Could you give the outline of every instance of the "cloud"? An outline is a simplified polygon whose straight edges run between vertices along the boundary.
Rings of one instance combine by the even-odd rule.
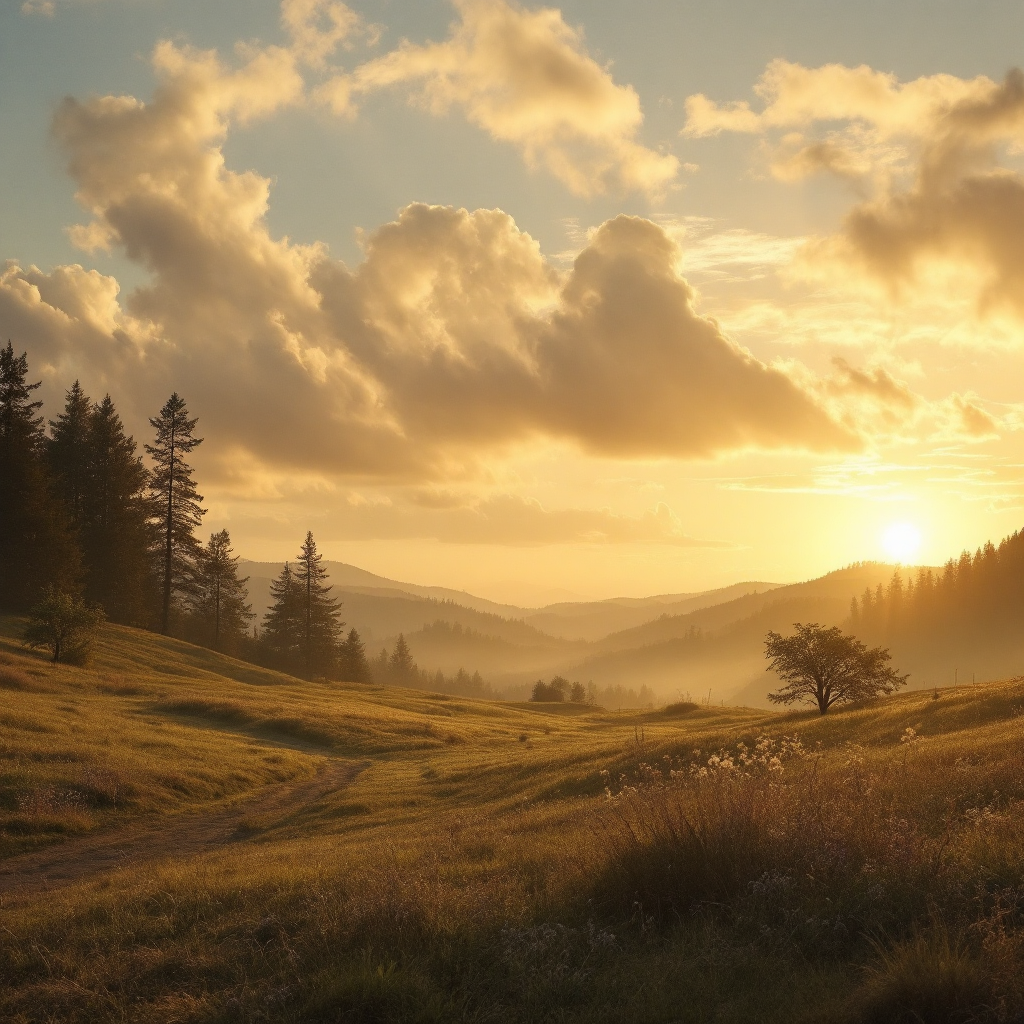
[[[616,84],[608,70],[587,54],[580,31],[568,26],[557,9],[528,10],[502,0],[454,0],[459,18],[446,42],[419,46],[405,41],[397,49],[346,74],[336,75],[318,93],[337,113],[351,117],[360,98],[383,89],[401,87],[409,91],[410,98],[438,116],[455,108],[497,140],[517,146],[530,167],[544,167],[574,192],[587,197],[615,188],[659,194],[675,180],[680,166],[676,157],[649,149],[635,140],[643,121],[639,98],[633,88]]]
[[[1000,427],[995,418],[982,408],[976,395],[969,394],[965,396],[954,394],[947,401],[946,406],[948,411],[949,427],[948,431],[951,436],[964,438],[977,441],[998,438]]]
[[[1003,152],[1018,152],[1024,143],[1024,72],[1014,68],[1000,83],[983,76],[965,80],[949,75],[926,76],[906,83],[866,67],[850,68],[833,65],[812,69],[780,60],[771,63],[755,90],[765,102],[759,113],[743,102],[719,106],[701,95],[689,98],[686,134],[699,137],[727,130],[766,134],[831,124],[822,138],[789,132],[773,144],[770,166],[776,177],[791,182],[816,173],[829,173],[860,182],[867,196],[851,210],[837,234],[810,241],[798,261],[797,271],[809,279],[868,283],[880,288],[895,302],[921,291],[969,296],[980,314],[1007,313],[1018,319],[1024,317],[1024,177],[1001,162]]]
[[[729,545],[687,536],[677,515],[663,502],[637,516],[618,514],[609,509],[566,508],[550,509],[535,499],[511,494],[499,494],[484,498],[445,496],[439,503],[414,493],[411,501],[352,501],[335,503],[326,521],[317,529],[318,538],[356,540],[427,539],[454,544],[498,544],[506,546],[542,546],[564,544],[661,544],[691,548],[715,548]]]
[[[364,261],[350,270],[319,245],[303,246],[270,235],[265,221],[270,182],[254,173],[227,169],[221,147],[231,124],[268,115],[299,100],[302,86],[293,55],[278,48],[248,52],[237,70],[224,66],[215,54],[160,44],[153,55],[159,86],[148,104],[124,95],[63,102],[53,128],[90,219],[74,235],[83,245],[121,249],[150,273],[149,281],[122,298],[116,280],[76,266],[46,272],[11,264],[0,280],[0,331],[31,350],[33,362],[62,387],[77,375],[92,393],[109,390],[143,422],[174,388],[182,391],[219,447],[236,464],[336,477],[413,481],[482,477],[494,460],[528,446],[560,444],[602,457],[703,459],[743,449],[854,450],[862,443],[857,433],[833,420],[814,391],[741,349],[695,309],[694,292],[677,271],[678,248],[664,230],[643,218],[619,217],[597,228],[569,270],[558,269],[505,212],[413,205],[366,238]]]
[[[953,108],[985,100],[997,86],[985,75],[968,80],[944,74],[923,77],[901,84],[894,75],[877,71],[865,65],[852,68],[834,63],[811,69],[779,58],[770,63],[753,90],[765,102],[762,111],[756,113],[745,100],[718,105],[700,93],[686,100],[687,122],[683,133],[698,138],[729,131],[761,134],[770,129],[804,127],[817,122],[862,122],[870,124],[886,138],[919,134]]]
[[[1017,429],[1012,414],[998,419],[985,410],[977,395],[953,393],[942,399],[928,400],[880,366],[863,369],[852,366],[847,360],[837,356],[832,359],[835,373],[819,381],[807,380],[807,387],[816,387],[836,420],[868,437],[881,441],[909,440],[924,437],[936,441],[961,441],[970,443],[998,439],[1001,431]]]
[[[350,50],[356,37],[362,37],[372,44],[379,38],[379,29],[366,23],[361,16],[337,0],[281,0],[281,23],[292,40],[292,50],[303,63],[314,69],[323,69],[339,46]]]

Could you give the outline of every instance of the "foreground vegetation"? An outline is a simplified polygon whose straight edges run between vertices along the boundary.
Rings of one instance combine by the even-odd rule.
[[[1024,680],[891,697],[820,716],[680,705],[652,713],[615,713],[573,705],[509,705],[364,685],[325,685],[293,679],[152,634],[104,625],[89,668],[53,665],[15,643],[22,622],[7,618],[0,630],[0,1019],[26,1021],[984,1021],[1022,1020],[1024,856]],[[199,824],[220,815],[232,830],[203,845]],[[45,873],[63,857],[83,869],[70,881]],[[97,850],[122,852],[113,871]]]

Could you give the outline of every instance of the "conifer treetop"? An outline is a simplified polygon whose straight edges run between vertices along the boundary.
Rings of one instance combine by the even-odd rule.
[[[5,348],[0,349],[0,438],[9,438],[16,432],[34,435],[37,444],[42,438],[43,417],[35,415],[43,404],[38,400],[32,401],[32,392],[41,387],[41,382],[27,383],[28,366],[27,353],[15,357],[12,344],[9,340]]]

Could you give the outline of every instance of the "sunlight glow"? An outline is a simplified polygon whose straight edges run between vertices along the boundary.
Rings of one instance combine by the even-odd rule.
[[[889,557],[898,562],[906,564],[912,561],[916,555],[921,543],[921,533],[914,525],[904,522],[891,524],[885,529],[882,540],[884,548]]]

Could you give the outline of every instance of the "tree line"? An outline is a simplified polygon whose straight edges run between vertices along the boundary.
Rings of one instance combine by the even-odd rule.
[[[57,636],[73,622],[87,622],[97,609],[113,622],[154,630],[307,677],[369,679],[369,666],[356,630],[344,637],[339,602],[332,597],[312,533],[307,533],[294,568],[287,563],[273,586],[273,602],[259,630],[227,529],[212,533],[204,545],[198,537],[206,511],[188,458],[202,442],[184,399],[174,392],[149,422],[154,434],[144,448],[153,468],[147,468],[134,438],[128,434],[109,394],[94,403],[77,380],[66,393],[63,411],[46,426],[36,394],[41,382],[30,382],[27,354],[16,355],[10,342],[0,352],[0,609],[22,614],[38,609],[32,628]]]
[[[950,559],[939,572],[924,567],[906,574],[896,569],[887,587],[878,586],[874,592],[869,589],[851,604],[851,622],[868,635],[897,640],[949,636],[992,639],[1010,631],[1019,631],[1024,623],[1024,531],[1017,531],[996,545],[987,543],[973,554],[965,550],[958,559]]]
[[[1019,670],[1020,659],[1024,652],[1024,531],[1017,531],[994,546],[990,541],[973,554],[965,550],[958,559],[950,559],[939,572],[927,567],[905,572],[896,569],[887,587],[868,589],[851,603],[849,624],[861,635],[890,644],[900,655],[933,672],[947,665],[950,674],[957,663],[963,668],[973,666],[990,675]]]

